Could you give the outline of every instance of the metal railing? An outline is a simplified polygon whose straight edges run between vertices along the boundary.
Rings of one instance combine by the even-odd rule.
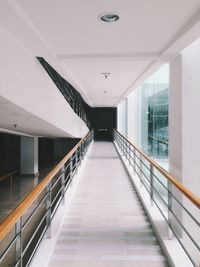
[[[47,175],[29,194],[19,205],[16,209],[11,212],[0,224],[0,266],[7,266],[24,267],[29,265],[45,233],[49,239],[51,236],[51,222],[60,204],[65,202],[65,193],[71,183],[72,185],[73,178],[87,150],[89,145],[93,139],[93,131],[90,131]]]
[[[49,75],[57,87],[63,95],[66,100],[74,111],[85,123],[88,127],[89,128],[91,128],[91,126],[86,114],[84,105],[85,106],[87,105],[84,101],[81,95],[75,90],[71,84],[67,81],[51,66],[48,63],[45,59],[41,57],[37,57],[38,60]]]
[[[176,179],[176,178],[172,176],[157,163],[145,154],[120,133],[116,130],[114,130],[114,141],[119,150],[128,162],[135,175],[137,175],[140,181],[141,186],[145,188],[149,195],[152,204],[155,204],[168,226],[169,236],[170,239],[175,237],[190,260],[193,266],[199,266],[200,260],[200,216],[199,212],[200,206],[200,198],[193,193]]]

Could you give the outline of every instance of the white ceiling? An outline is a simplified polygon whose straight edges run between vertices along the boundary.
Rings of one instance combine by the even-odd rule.
[[[4,131],[16,134],[25,135],[35,136],[62,137],[70,137],[70,135],[60,129],[59,129],[52,125],[37,117],[11,102],[1,96],[0,97],[0,128],[1,126],[0,132]]]
[[[93,106],[115,106],[147,76],[156,68],[168,60],[196,38],[200,36],[199,27],[194,33],[194,28],[199,23],[200,5],[200,0],[128,0],[49,0],[7,0],[1,2],[1,12],[0,23],[37,55],[45,57],[47,49],[54,59],[56,69],[62,69],[62,76],[71,82],[89,104]],[[104,12],[114,12],[120,16],[120,20],[115,23],[103,23],[97,17]],[[107,79],[102,76],[103,71],[111,73]]]

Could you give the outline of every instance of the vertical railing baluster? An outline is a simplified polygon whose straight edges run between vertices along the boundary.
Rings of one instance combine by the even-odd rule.
[[[16,263],[19,262],[17,266],[23,267],[22,266],[23,261],[22,252],[23,249],[22,244],[22,217],[20,217],[20,218],[15,224],[15,232],[17,236],[18,234],[18,237],[16,241]]]
[[[143,169],[142,158],[142,154],[140,154],[140,166],[139,164],[140,168],[140,185],[142,188],[143,184],[142,180],[143,178],[143,172],[142,174]]]
[[[134,147],[133,150],[133,164],[134,168],[133,166],[134,170],[135,175],[136,173],[136,151]]]
[[[153,199],[154,195],[153,197],[154,191],[154,171],[153,166],[154,165],[150,164],[150,193],[151,205],[153,205]]]
[[[70,158],[70,165],[69,163],[70,169],[70,186],[72,186],[73,176],[73,153]]]
[[[48,196],[47,194],[46,207],[47,213],[46,217],[47,233],[47,238],[50,239],[51,237],[51,204],[52,196],[51,185],[51,181],[50,181],[47,186],[47,192]]]
[[[172,185],[168,180],[168,226],[169,224],[168,235],[169,239],[173,239],[173,231],[171,230],[172,226],[172,222],[173,216],[171,210],[172,212],[172,193],[171,195],[172,189]]]
[[[65,203],[65,166],[63,165],[61,169],[61,189],[62,201],[62,205],[66,204]]]
[[[75,162],[76,170],[77,172],[78,164],[78,148],[75,152]]]

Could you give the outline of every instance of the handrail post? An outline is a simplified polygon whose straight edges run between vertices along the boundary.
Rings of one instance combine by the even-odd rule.
[[[47,233],[47,238],[50,239],[51,237],[51,200],[52,196],[50,195],[52,195],[51,188],[51,182],[49,182],[47,186],[47,195],[48,193],[46,203],[47,214],[46,217]]]
[[[168,190],[168,223],[169,227],[168,232],[168,236],[170,240],[173,239],[173,231],[171,230],[172,226],[172,220],[173,216],[171,212],[172,210],[172,193],[171,195],[172,189],[172,185],[168,180],[168,186],[167,184]]]
[[[153,201],[154,189],[154,171],[153,166],[154,165],[150,164],[150,195],[151,205],[153,205]]]
[[[21,216],[15,224],[15,232],[17,236],[18,234],[18,237],[16,241],[16,246],[15,244],[16,248],[15,248],[16,250],[16,262],[20,261],[18,262],[20,263],[16,265],[22,267],[22,218]]]
[[[121,140],[121,152],[123,156],[123,138],[124,137],[120,136]]]
[[[76,170],[77,172],[78,162],[78,151],[76,149],[75,154],[75,160]]]
[[[124,138],[122,136],[122,153],[124,156]]]
[[[128,145],[126,141],[124,139],[125,151],[125,158],[128,159]]]
[[[131,146],[129,142],[128,144],[129,152],[128,154],[129,158],[128,156],[129,165],[130,167],[131,161]]]
[[[70,166],[69,164],[70,168],[70,186],[72,186],[73,176],[73,158],[72,160],[73,156],[73,153],[70,158]]]
[[[137,149],[133,148],[133,166],[134,172],[136,175],[136,150]]]
[[[79,156],[80,166],[82,162],[82,142],[79,149]]]
[[[62,201],[62,205],[66,204],[65,203],[65,167],[63,164],[63,167],[61,169],[61,187],[62,189],[61,188]]]
[[[142,156],[140,153],[140,184],[141,188],[143,185],[142,181],[143,175],[142,171],[143,167],[142,160]]]

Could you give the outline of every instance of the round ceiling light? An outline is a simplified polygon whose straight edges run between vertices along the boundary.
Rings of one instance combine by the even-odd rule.
[[[105,13],[105,14],[99,16],[100,20],[104,22],[114,22],[118,20],[119,20],[119,16],[116,14],[109,13]]]

